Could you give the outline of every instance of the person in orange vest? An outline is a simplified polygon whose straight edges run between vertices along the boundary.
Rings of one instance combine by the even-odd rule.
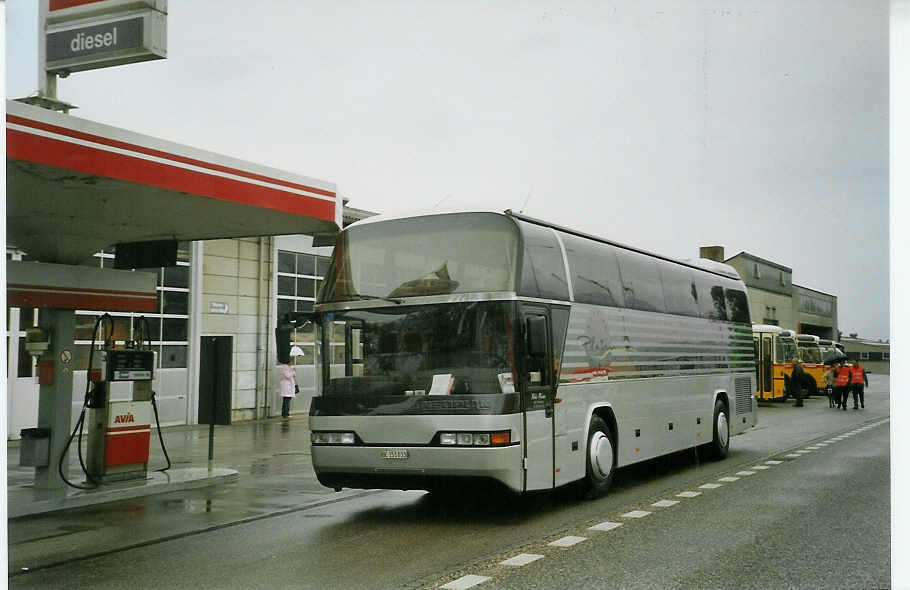
[[[858,398],[862,407],[864,408],[864,387],[869,385],[865,369],[857,359],[851,371],[851,380],[850,382],[853,395],[853,409],[858,409],[857,402]]]
[[[835,397],[838,401],[838,407],[845,411],[849,389],[849,384],[851,379],[852,373],[850,366],[846,362],[838,368],[835,378]]]

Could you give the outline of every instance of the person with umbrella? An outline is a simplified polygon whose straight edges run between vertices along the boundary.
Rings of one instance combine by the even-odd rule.
[[[280,370],[281,378],[279,384],[279,392],[282,398],[282,407],[281,414],[283,418],[288,418],[290,414],[291,401],[300,390],[296,382],[296,373],[294,368],[291,364],[291,360],[304,354],[301,348],[295,345],[290,350],[288,359],[280,365]]]

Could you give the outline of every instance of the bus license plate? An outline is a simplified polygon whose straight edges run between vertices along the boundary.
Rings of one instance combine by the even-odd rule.
[[[407,450],[388,450],[384,451],[383,450],[381,455],[383,459],[396,460],[401,460],[408,459],[409,455]]]

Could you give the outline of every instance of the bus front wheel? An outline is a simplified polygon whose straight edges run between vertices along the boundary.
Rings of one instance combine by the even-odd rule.
[[[713,441],[708,445],[710,455],[715,459],[723,459],[727,457],[729,450],[729,445],[730,433],[728,411],[726,404],[722,400],[717,400],[715,404],[713,418]]]
[[[598,416],[592,416],[590,424],[586,452],[586,474],[582,484],[583,497],[591,499],[601,497],[608,491],[613,479],[616,462],[615,446],[612,432],[605,422]]]

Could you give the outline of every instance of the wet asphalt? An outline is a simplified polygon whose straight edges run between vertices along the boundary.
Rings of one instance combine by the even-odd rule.
[[[545,494],[518,498],[468,495],[444,501],[421,492],[349,491],[337,494],[320,486],[311,471],[305,416],[216,428],[215,464],[239,470],[237,482],[9,521],[10,588],[146,587],[175,588],[352,588],[435,587],[470,571],[494,571],[486,587],[870,587],[879,585],[888,569],[888,423],[869,429],[840,448],[828,447],[801,465],[796,459],[762,475],[762,485],[731,486],[707,501],[694,502],[622,532],[634,541],[621,543],[626,556],[620,560],[614,545],[579,544],[574,566],[562,559],[541,560],[536,568],[503,574],[497,560],[637,507],[789,450],[888,417],[888,379],[874,375],[865,411],[836,412],[821,398],[811,398],[801,410],[784,403],[761,406],[758,427],[732,440],[732,453],[726,461],[705,463],[691,451],[621,470],[611,494],[594,502],[580,502]],[[206,461],[208,427],[168,428],[169,453],[175,465]],[[820,580],[841,580],[846,586],[822,586]],[[849,520],[850,535],[843,524],[845,514],[860,514]],[[860,567],[851,555],[863,555]],[[798,572],[772,577],[772,572]]]

